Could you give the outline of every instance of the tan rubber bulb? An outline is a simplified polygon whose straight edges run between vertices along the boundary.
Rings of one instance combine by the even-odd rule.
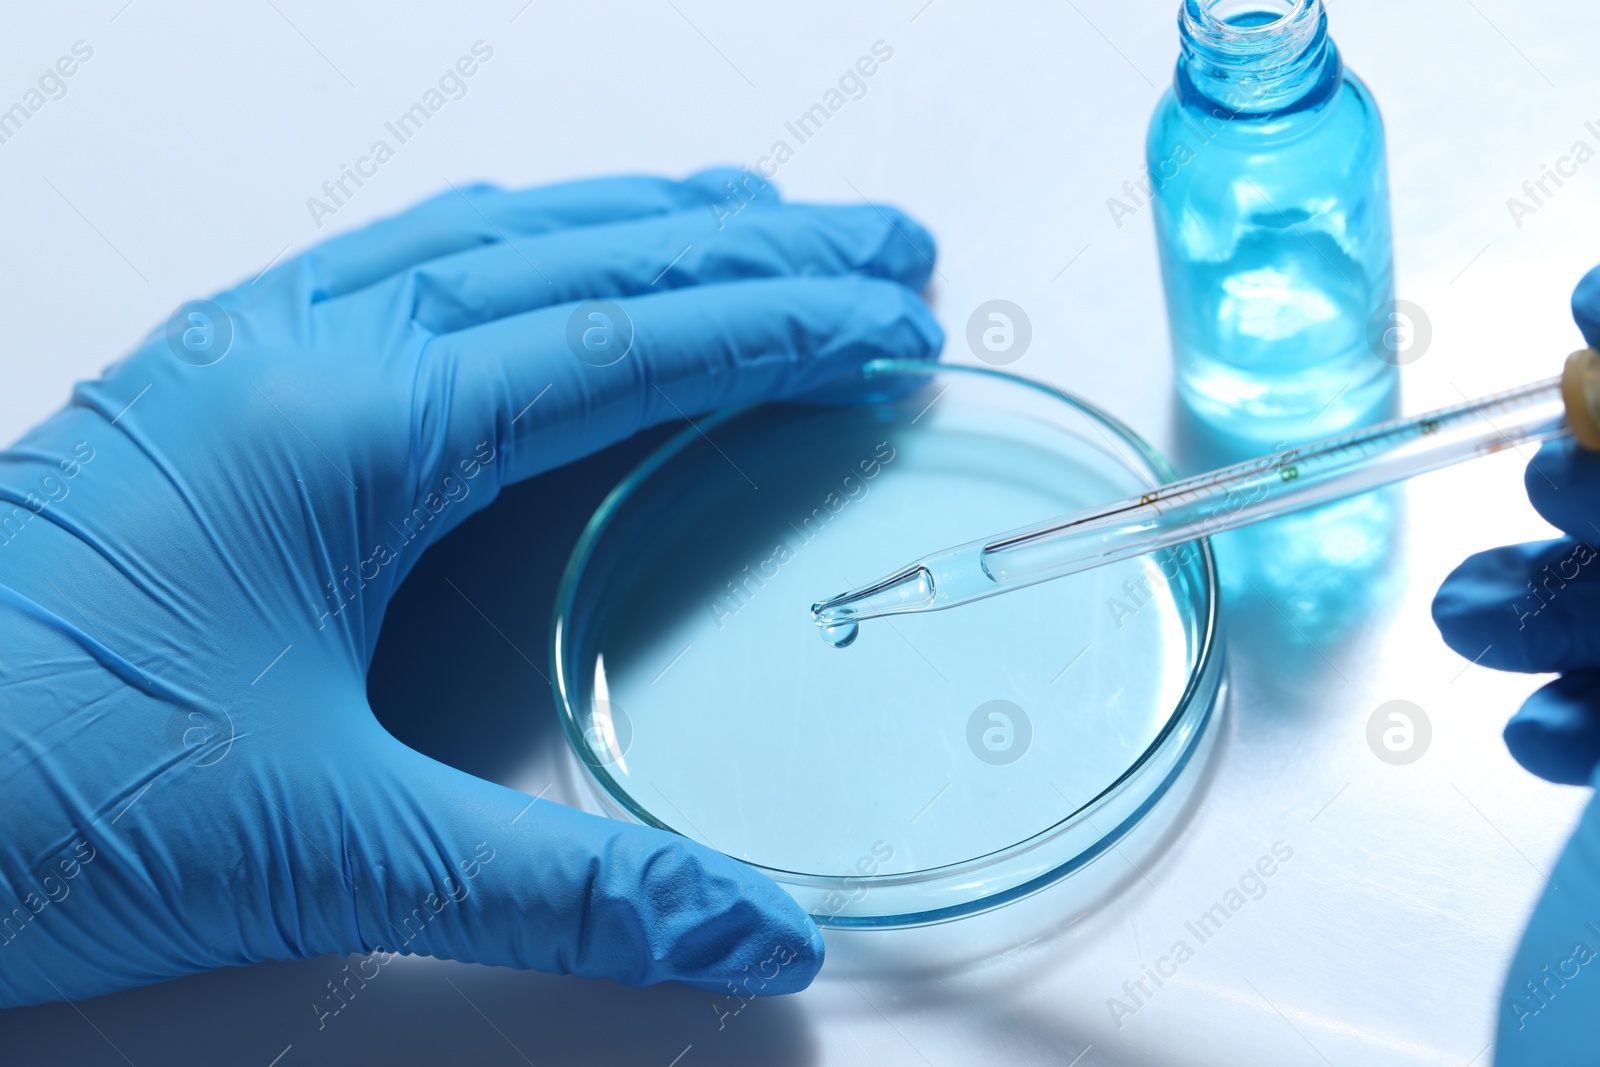
[[[1589,451],[1600,451],[1600,353],[1591,347],[1571,353],[1567,359],[1562,375],[1561,386],[1568,427],[1579,446]]]

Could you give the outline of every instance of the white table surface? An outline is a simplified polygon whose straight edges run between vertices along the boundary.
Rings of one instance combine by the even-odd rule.
[[[1032,348],[1014,367],[1104,404],[1169,453],[1180,446],[1149,211],[1115,224],[1104,202],[1140,171],[1144,126],[1176,56],[1175,1],[981,4],[951,0],[761,5],[696,0],[428,3],[102,1],[0,10],[0,105],[8,105],[79,39],[95,50],[67,87],[0,148],[0,438],[13,439],[187,299],[255,275],[277,258],[466,179],[518,185],[629,169],[681,174],[715,162],[753,162],[877,40],[894,56],[777,175],[789,198],[892,201],[924,219],[941,242],[933,302],[951,337],[946,359],[972,361],[961,336],[972,308],[996,296],[1020,303],[1034,324]],[[327,1064],[355,1062],[737,1064],[1441,1064],[1487,1063],[1502,967],[1587,792],[1537,782],[1514,765],[1498,738],[1501,722],[1540,680],[1472,667],[1444,648],[1427,614],[1435,585],[1468,551],[1549,534],[1522,499],[1520,458],[1507,453],[1396,491],[1382,542],[1360,525],[1321,557],[1291,532],[1279,540],[1287,563],[1227,604],[1233,700],[1209,784],[1183,830],[1096,912],[1014,947],[983,943],[993,924],[830,939],[830,967],[805,994],[754,1003],[719,1029],[708,995],[416,960],[398,961],[320,1032],[311,1005],[344,961],[327,959],[220,972],[82,1003],[0,1012],[0,1059],[17,1064]],[[1600,161],[1592,162],[1519,227],[1505,201],[1580,138],[1600,148],[1599,8],[1579,0],[1338,0],[1331,15],[1335,40],[1378,97],[1388,124],[1400,295],[1427,309],[1433,346],[1404,372],[1404,408],[1414,412],[1547,375],[1579,340],[1567,308],[1572,283],[1600,256]],[[554,577],[586,512],[641,452],[636,444],[508,495],[429,555],[397,602],[373,678],[374,707],[402,739],[476,772],[536,793],[556,775],[549,698],[512,644],[542,656]],[[319,232],[304,203],[480,38],[494,59]],[[1277,840],[1295,849],[1269,887],[1118,1027],[1106,1005]],[[1418,703],[1433,722],[1432,747],[1409,767],[1380,763],[1364,740],[1368,715],[1391,698]],[[448,590],[446,576],[474,595],[507,634],[503,642]],[[442,726],[428,704],[446,694],[473,713]],[[568,495],[570,515],[549,519],[549,494]],[[408,642],[438,652],[427,664],[399,652]],[[1372,551],[1367,564],[1322,557]]]

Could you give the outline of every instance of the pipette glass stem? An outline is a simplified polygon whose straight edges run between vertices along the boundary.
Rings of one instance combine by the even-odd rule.
[[[873,583],[812,606],[817,625],[833,628],[876,617],[948,608],[1172,546],[1359,493],[1478,456],[1569,433],[1560,377],[1446,408],[1292,448],[1009,533],[972,542],[927,556]]]

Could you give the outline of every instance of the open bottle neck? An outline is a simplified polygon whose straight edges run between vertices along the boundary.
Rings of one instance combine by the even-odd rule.
[[[1340,61],[1329,34],[1322,0],[1184,0],[1179,17],[1181,51],[1176,78],[1180,95],[1193,93],[1237,116],[1253,116],[1279,113],[1313,106],[1330,95],[1340,76]]]

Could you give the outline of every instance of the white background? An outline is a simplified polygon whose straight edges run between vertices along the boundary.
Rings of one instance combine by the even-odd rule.
[[[1166,335],[1148,210],[1114,224],[1105,201],[1141,171],[1143,129],[1177,54],[1174,1],[995,4],[951,0],[761,5],[692,0],[419,4],[110,0],[98,4],[10,5],[0,15],[0,107],[8,106],[79,39],[95,54],[0,152],[0,438],[12,440],[186,300],[255,276],[276,259],[465,180],[521,185],[615,171],[689,172],[709,164],[753,162],[877,40],[895,54],[776,178],[789,199],[894,202],[926,222],[941,244],[933,303],[951,338],[946,359],[972,361],[961,337],[974,306],[1000,296],[1027,309],[1035,339],[1016,369],[1098,401],[1170,453],[1177,446]],[[1364,576],[1356,618],[1323,625],[1328,562],[1314,560],[1228,605],[1235,698],[1213,782],[1178,844],[1150,862],[1114,902],[1070,928],[976,963],[833,968],[806,994],[751,1006],[719,1031],[706,995],[403,960],[319,1033],[311,1005],[343,960],[268,965],[90,1001],[0,1014],[7,1062],[150,1063],[535,1062],[742,1063],[1449,1064],[1487,1063],[1502,968],[1585,793],[1532,780],[1503,751],[1499,725],[1538,681],[1470,667],[1441,645],[1426,610],[1436,583],[1470,550],[1549,534],[1522,499],[1519,457],[1507,454],[1415,483],[1398,494],[1384,563]],[[1432,347],[1404,372],[1404,407],[1414,412],[1552,374],[1579,340],[1567,309],[1572,283],[1600,257],[1600,161],[1593,162],[1518,227],[1505,202],[1580,138],[1600,149],[1599,8],[1576,0],[1338,0],[1329,19],[1347,61],[1372,87],[1388,123],[1400,296],[1422,305],[1433,323]],[[1270,887],[1119,1029],[1105,1004],[1278,839],[1296,850]],[[478,39],[495,49],[463,99],[451,102],[319,231],[305,205]],[[1409,767],[1385,766],[1366,748],[1365,721],[1380,702],[1414,700],[1433,720],[1432,748]],[[549,731],[531,726],[494,766],[474,764],[466,742],[445,757],[534,792],[551,780]],[[489,718],[530,715],[504,678],[477,691]],[[949,935],[927,931],[830,953],[915,953]],[[504,623],[539,649],[547,603]],[[485,563],[454,560],[460,580],[493,583]]]

